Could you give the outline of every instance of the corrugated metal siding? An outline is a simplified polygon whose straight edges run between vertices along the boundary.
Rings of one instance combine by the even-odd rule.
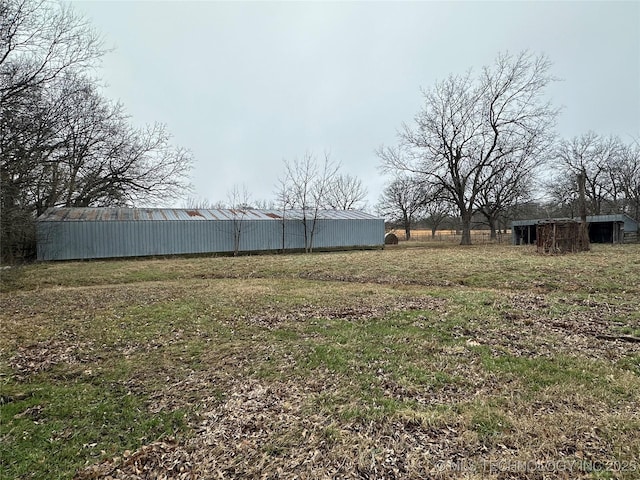
[[[186,210],[82,209],[72,210],[63,212],[53,211],[39,218],[37,223],[39,260],[60,260],[184,254],[234,252],[234,220],[229,211],[199,211],[203,216],[190,214]],[[314,235],[313,248],[369,247],[382,246],[384,242],[384,220],[358,212],[352,219],[340,214],[337,219],[319,219]],[[256,211],[257,215],[243,216],[240,231],[240,252],[282,250],[282,220],[269,216],[263,211]],[[287,219],[285,223],[285,249],[304,249],[304,226],[301,220]]]

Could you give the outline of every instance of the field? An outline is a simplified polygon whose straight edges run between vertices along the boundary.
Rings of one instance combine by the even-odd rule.
[[[556,478],[635,479],[640,474],[640,245],[596,245],[591,252],[564,256],[541,256],[530,247],[481,245],[464,248],[444,243],[428,245],[413,242],[384,250],[312,254],[48,263],[3,270],[0,304],[0,458],[2,479],[194,478],[531,479]]]

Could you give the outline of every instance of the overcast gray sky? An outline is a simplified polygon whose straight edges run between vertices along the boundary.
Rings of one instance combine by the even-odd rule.
[[[213,201],[225,199],[233,184],[245,185],[254,199],[272,199],[278,177],[282,175],[284,158],[291,160],[308,152],[330,152],[333,159],[342,163],[342,171],[359,177],[369,190],[369,205],[375,204],[385,181],[379,172],[374,150],[381,144],[394,144],[401,122],[410,122],[421,106],[420,87],[429,87],[451,73],[460,73],[492,63],[499,51],[545,53],[553,63],[552,73],[563,80],[548,90],[552,102],[564,108],[558,122],[559,135],[569,137],[593,130],[604,135],[615,134],[627,140],[640,134],[640,2],[284,2],[82,1],[73,3],[116,49],[105,57],[100,75],[107,84],[106,96],[123,102],[135,125],[159,121],[167,124],[177,144],[191,149],[195,159],[192,181],[196,196]]]

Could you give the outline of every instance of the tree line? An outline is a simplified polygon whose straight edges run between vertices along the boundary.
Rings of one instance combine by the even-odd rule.
[[[393,175],[382,195],[378,207],[379,211],[403,226],[409,238],[412,224],[418,219],[428,218],[433,226],[447,216],[459,217],[462,233],[461,244],[471,244],[471,225],[481,217],[495,239],[499,223],[528,213],[544,217],[578,215],[578,176],[583,175],[586,180],[587,213],[593,215],[608,213],[626,213],[640,219],[640,144],[637,138],[626,143],[617,137],[604,137],[592,132],[567,140],[558,140],[555,133],[555,121],[559,112],[544,96],[545,90],[554,79],[550,73],[551,63],[544,55],[536,56],[526,50],[516,55],[500,54],[492,65],[486,66],[475,76],[470,71],[463,75],[451,75],[423,92],[423,105],[412,123],[402,125],[398,133],[398,146],[381,146],[377,151],[383,171]]]
[[[540,171],[529,177],[524,189],[518,189],[516,182],[504,186],[511,195],[497,196],[495,202],[483,195],[472,216],[471,227],[489,228],[491,239],[496,239],[498,230],[507,228],[511,220],[542,218],[575,218],[579,216],[579,198],[578,175],[584,174],[585,181],[586,215],[625,214],[640,220],[640,145],[636,139],[626,143],[616,136],[603,137],[591,131],[568,140],[559,140],[551,152],[549,162],[542,159]],[[440,226],[446,223],[449,228],[461,229],[460,217],[452,203],[421,176],[399,172],[387,183],[376,209],[396,228],[404,229],[406,240],[411,239],[411,230],[419,224],[430,228],[433,236]]]
[[[413,122],[403,124],[398,133],[398,145],[382,146],[376,150],[382,172],[392,175],[375,206],[378,214],[404,229],[406,239],[410,238],[412,226],[419,221],[427,223],[434,233],[444,221],[455,219],[462,232],[461,244],[471,244],[471,226],[486,225],[492,239],[512,220],[522,218],[574,217],[578,215],[578,177],[582,175],[586,182],[587,214],[624,213],[640,219],[640,140],[634,139],[626,143],[616,136],[604,137],[591,131],[568,140],[557,138],[555,126],[560,110],[545,97],[547,87],[556,80],[551,74],[551,61],[545,56],[523,51],[517,54],[499,54],[493,64],[482,68],[476,76],[471,70],[461,75],[451,75],[422,91],[423,103]],[[307,213],[313,218],[322,208],[349,209],[362,207],[366,190],[357,178],[338,174],[339,167],[326,154],[322,162],[309,152],[302,158],[284,162],[284,176],[280,179],[274,201],[259,204],[281,209],[296,208],[305,212],[303,223],[308,224]]]

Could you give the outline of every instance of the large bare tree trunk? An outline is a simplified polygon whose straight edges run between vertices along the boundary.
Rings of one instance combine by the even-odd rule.
[[[496,220],[494,219],[490,219],[488,223],[489,223],[490,233],[490,239],[493,240],[497,240],[497,235]]]
[[[580,238],[579,239],[579,250],[590,250],[590,244],[587,220],[587,213],[585,192],[586,174],[584,170],[578,175],[579,203],[580,217],[581,219],[579,231]]]
[[[471,238],[471,212],[466,212],[461,216],[462,222],[462,236],[461,240],[460,245],[472,245]]]
[[[409,241],[411,237],[411,223],[407,215],[405,213],[404,217],[404,221],[405,239],[407,241]]]

